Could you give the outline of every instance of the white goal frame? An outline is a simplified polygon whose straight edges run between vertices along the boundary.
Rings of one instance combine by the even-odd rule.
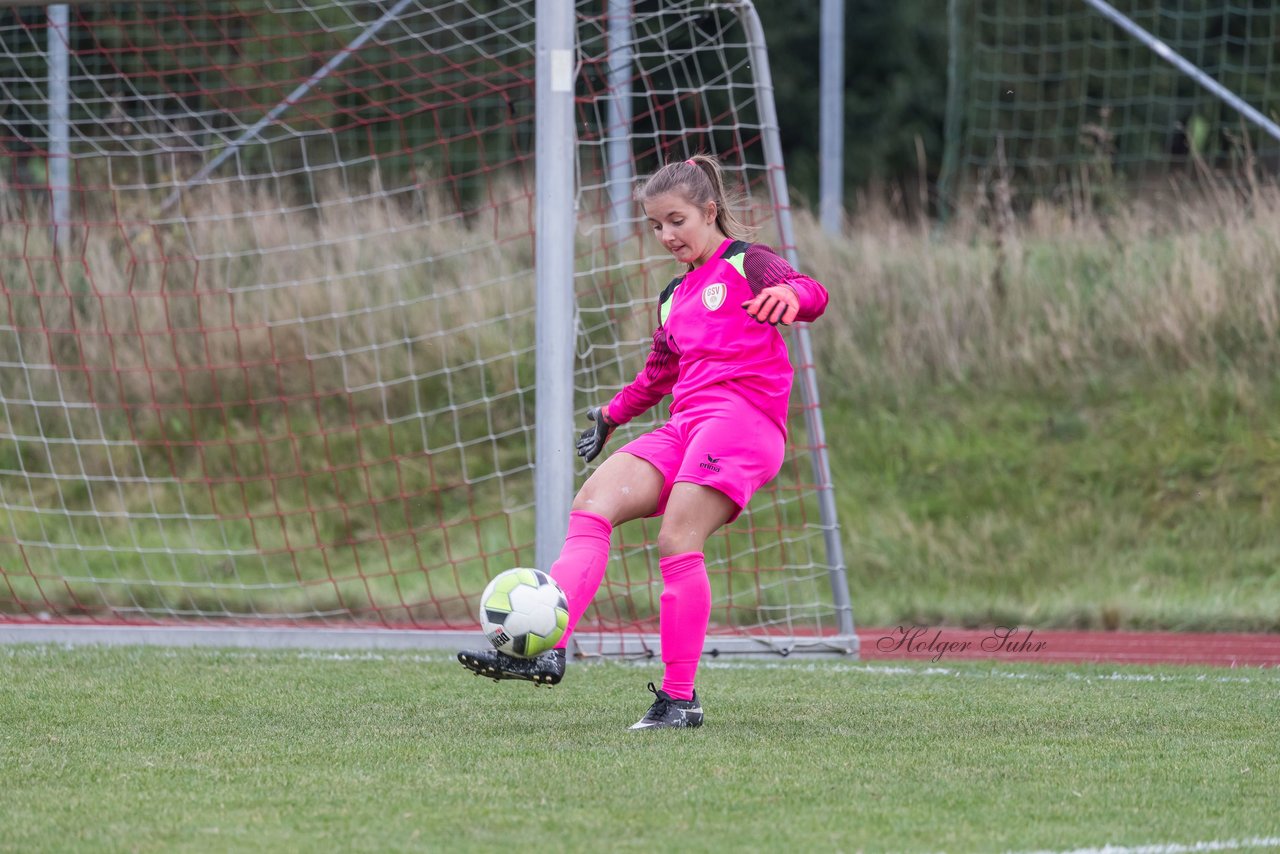
[[[574,232],[562,225],[576,218],[577,149],[573,120],[575,78],[575,5],[561,0],[537,0],[536,86],[537,288],[537,382],[535,502],[537,564],[549,565],[562,543],[573,493],[573,468],[562,461],[573,459],[575,302],[574,291]],[[446,648],[484,640],[481,632],[350,628],[210,626],[130,626],[9,623],[0,620],[0,642],[131,644],[220,647],[421,649]],[[713,636],[708,639],[707,655],[765,653],[788,655],[818,652],[857,655],[858,648],[819,395],[810,331],[802,324],[791,332],[798,363],[797,381],[803,401],[834,616],[838,631],[833,635],[781,639]],[[760,19],[750,0],[729,0],[717,6],[733,11],[748,36],[769,182],[780,242],[791,265],[799,267],[769,61]],[[397,0],[343,52],[332,57],[309,80],[174,190],[163,206],[173,205],[186,189],[198,185],[261,130],[284,115],[304,87],[314,86],[414,0]],[[108,0],[83,0],[70,4],[0,0],[0,7],[49,6],[49,140],[67,139],[66,51],[55,44],[67,25],[67,7],[103,4]],[[575,638],[579,651],[590,649],[594,654],[624,655],[657,648],[657,636],[585,632]],[[65,158],[51,158],[50,191],[55,243],[61,241],[67,214]],[[616,33],[627,32],[630,3],[610,0],[610,29]],[[609,70],[619,73],[619,105],[630,95],[623,85],[629,53],[622,51]],[[610,182],[616,187],[631,178],[615,163],[610,163]],[[65,171],[52,171],[59,161]]]

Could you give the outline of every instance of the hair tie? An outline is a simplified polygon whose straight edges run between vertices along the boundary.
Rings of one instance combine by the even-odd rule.
[[[694,160],[691,158],[685,161],[686,164],[692,166],[696,166],[697,165]]]

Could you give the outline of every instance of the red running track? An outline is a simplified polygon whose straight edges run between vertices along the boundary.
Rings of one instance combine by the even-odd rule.
[[[941,663],[950,660],[988,660],[1012,662],[1200,665],[1230,667],[1280,667],[1280,633],[1210,633],[1044,630],[1021,627],[976,629],[924,626],[897,626],[858,629],[859,657],[864,660],[911,660]],[[165,623],[135,623],[87,618],[62,624],[73,628],[113,626],[132,627],[163,627]],[[7,626],[46,626],[43,622],[29,617],[0,614],[0,630]],[[411,629],[458,629],[458,625],[432,627],[419,625],[380,627]],[[294,624],[258,622],[247,624],[259,628],[282,628]]]
[[[1029,662],[1086,662],[1128,664],[1189,664],[1232,667],[1280,667],[1280,634],[1146,632],[1045,630],[1022,628],[972,629],[918,626],[901,626],[857,630],[862,660],[926,660],[941,664],[949,660],[987,660]]]

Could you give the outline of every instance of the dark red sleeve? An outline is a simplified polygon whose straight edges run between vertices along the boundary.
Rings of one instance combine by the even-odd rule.
[[[790,287],[797,295],[801,304],[797,321],[810,322],[822,315],[829,301],[829,295],[825,287],[813,279],[798,272],[784,259],[767,246],[760,244],[752,244],[745,253],[743,270],[754,295],[771,286],[782,285]]]
[[[616,424],[623,424],[648,410],[670,392],[677,380],[679,371],[678,358],[668,343],[666,329],[660,326],[655,332],[652,347],[644,366],[633,381],[619,391],[606,406],[608,418]]]

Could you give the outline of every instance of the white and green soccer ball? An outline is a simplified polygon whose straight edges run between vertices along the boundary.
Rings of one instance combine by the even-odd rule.
[[[565,634],[569,620],[567,598],[559,585],[545,573],[531,568],[514,568],[502,572],[491,580],[481,596],[479,615],[484,634],[497,650],[515,657],[532,658],[553,648]]]

